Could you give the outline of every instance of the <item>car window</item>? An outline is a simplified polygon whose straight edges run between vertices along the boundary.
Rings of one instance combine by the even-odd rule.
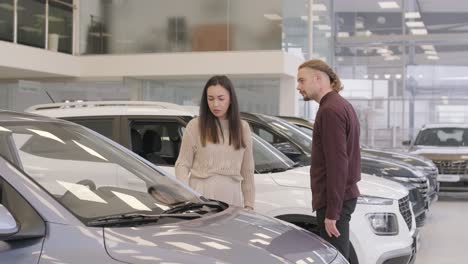
[[[179,123],[175,121],[131,121],[130,126],[131,145],[132,151],[136,153],[156,165],[173,166],[177,160],[182,137],[183,126]]]
[[[250,123],[251,128],[253,133],[257,134],[259,137],[271,144],[288,142],[287,141],[287,139],[272,132],[267,128],[255,123]]]
[[[159,213],[174,204],[189,200],[199,202],[198,197],[168,177],[163,175],[113,144],[97,136],[78,125],[55,122],[19,122],[0,124],[4,128],[0,132],[5,137],[11,138],[14,144],[12,149],[17,152],[20,160],[21,166],[27,175],[40,185],[52,196],[84,222],[88,221],[97,217],[137,212]],[[170,199],[158,200],[148,193],[148,187],[154,187],[159,190],[163,190]]]
[[[113,119],[107,119],[72,119],[68,121],[70,121],[79,124],[88,128],[108,138],[112,139],[113,137]]]
[[[0,176],[0,204],[6,207],[20,225],[20,231],[14,235],[20,237],[24,234],[32,235],[37,237],[45,235],[45,224],[42,219],[32,206],[6,181]]]

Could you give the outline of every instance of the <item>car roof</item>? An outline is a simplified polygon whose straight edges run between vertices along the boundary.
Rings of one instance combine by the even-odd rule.
[[[56,119],[44,116],[29,113],[13,112],[15,111],[0,110],[0,122],[5,122],[3,121],[11,122],[18,121],[16,122],[25,121],[52,121],[63,122]]]
[[[90,116],[133,116],[137,115],[148,116],[193,116],[192,112],[186,110],[181,106],[176,104],[164,102],[136,101],[90,101],[88,102],[60,103],[37,105],[28,108],[26,111],[32,113],[54,117],[67,117]]]
[[[427,124],[422,127],[422,130],[426,129],[435,128],[468,128],[468,124],[460,123],[440,123],[438,124]]]

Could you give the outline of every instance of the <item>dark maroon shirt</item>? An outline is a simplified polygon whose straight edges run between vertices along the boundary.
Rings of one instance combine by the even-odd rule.
[[[325,95],[321,100],[314,124],[311,165],[310,173],[311,177],[312,201],[312,205],[314,210],[320,209],[326,207],[326,218],[335,220],[339,220],[344,201],[359,197],[360,192],[356,183],[361,179],[360,132],[360,125],[356,114],[351,104],[343,98],[337,92],[333,91]]]

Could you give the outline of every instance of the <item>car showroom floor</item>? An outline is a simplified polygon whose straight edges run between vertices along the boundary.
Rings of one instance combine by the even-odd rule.
[[[440,264],[438,263],[451,264],[468,263],[468,193],[445,193],[440,196],[439,201],[432,206],[425,226],[420,230],[421,234],[421,243],[419,251],[417,255],[416,264]]]

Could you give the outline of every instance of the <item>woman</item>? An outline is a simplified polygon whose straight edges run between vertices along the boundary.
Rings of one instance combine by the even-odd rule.
[[[206,82],[201,101],[199,117],[195,118],[189,122],[186,128],[182,142],[179,156],[175,166],[176,177],[207,198],[218,200],[234,205],[253,210],[255,193],[254,182],[254,167],[251,132],[248,123],[240,120],[240,114],[236,95],[231,81],[225,76],[214,76]]]

